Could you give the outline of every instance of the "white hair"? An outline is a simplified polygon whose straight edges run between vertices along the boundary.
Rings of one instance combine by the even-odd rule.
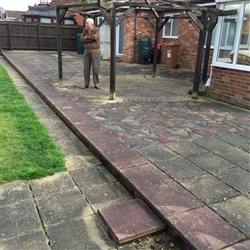
[[[90,23],[94,24],[94,20],[92,18],[88,18],[87,17],[86,22],[90,22]]]

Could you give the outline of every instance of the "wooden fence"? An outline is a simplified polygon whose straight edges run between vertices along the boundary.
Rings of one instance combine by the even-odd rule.
[[[10,22],[2,21],[0,24],[0,53],[2,50],[36,50],[40,51],[47,50],[57,50],[57,24],[30,23],[24,22]],[[77,51],[77,34],[82,32],[82,26],[74,25],[61,25],[62,43],[62,49],[66,51]]]

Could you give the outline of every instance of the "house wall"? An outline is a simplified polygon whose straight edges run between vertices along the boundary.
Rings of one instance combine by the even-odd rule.
[[[191,19],[186,17],[188,15],[181,11],[180,18],[178,35],[178,39],[163,38],[163,28],[159,33],[158,38],[158,42],[162,45],[160,61],[161,64],[167,64],[167,54],[168,44],[179,44],[178,63],[181,68],[193,70],[195,69],[195,66],[197,53],[199,37],[199,28],[192,22],[190,23]],[[125,19],[124,24],[124,38],[123,57],[123,61],[127,63],[139,63],[139,42],[140,38],[145,37],[150,37],[152,45],[154,45],[155,36],[155,32],[145,19],[141,18],[144,16],[148,17],[155,26],[156,20],[152,12],[143,10],[139,10],[136,12],[134,11],[129,17]],[[134,42],[136,17],[137,15],[137,23],[136,27],[137,33],[135,41],[136,41],[136,51],[134,51]],[[171,12],[161,13],[160,14],[163,19],[165,13],[166,14]],[[212,49],[209,57],[212,58]],[[135,61],[133,61],[135,52]],[[176,11],[172,13],[177,13]],[[208,68],[208,73],[210,70]]]
[[[212,98],[227,102],[228,103],[247,108],[250,108],[250,86],[249,82],[250,76],[250,72],[243,71],[224,68],[217,67],[213,67],[213,72],[210,85],[208,89],[208,96],[212,97]]]

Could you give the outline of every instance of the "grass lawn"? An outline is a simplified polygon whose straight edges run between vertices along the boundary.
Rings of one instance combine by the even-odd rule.
[[[16,180],[30,180],[52,175],[57,172],[66,171],[65,161],[65,157],[60,148],[50,137],[47,127],[41,123],[39,119],[30,106],[26,102],[23,96],[18,91],[14,85],[6,70],[0,65],[0,184],[2,184]]]

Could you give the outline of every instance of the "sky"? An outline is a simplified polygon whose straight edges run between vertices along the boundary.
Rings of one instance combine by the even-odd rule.
[[[40,0],[0,0],[0,7],[6,10],[11,10],[26,11],[28,10],[28,6],[33,6],[40,3]],[[51,2],[50,0],[49,2]]]

